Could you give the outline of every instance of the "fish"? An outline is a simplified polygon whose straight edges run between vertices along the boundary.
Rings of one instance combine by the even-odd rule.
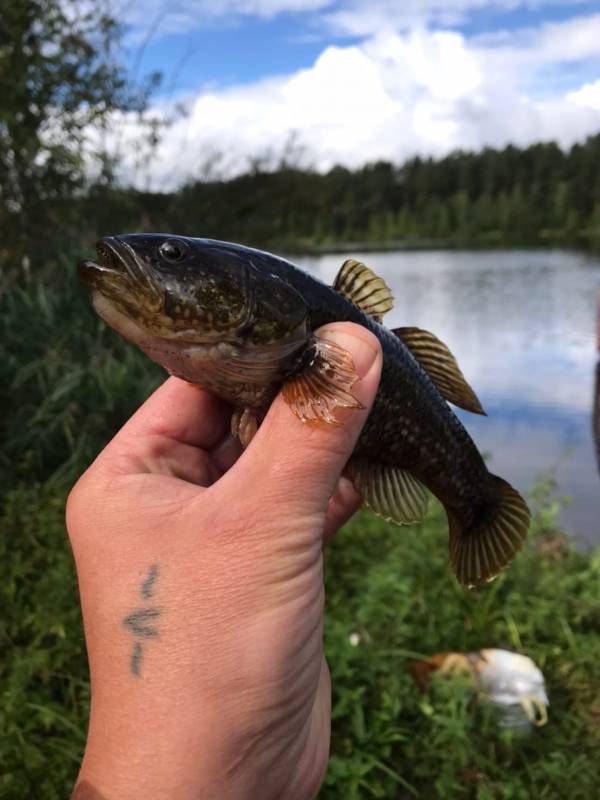
[[[108,325],[177,377],[210,390],[232,406],[232,432],[247,447],[278,391],[295,415],[306,424],[339,425],[338,410],[361,408],[351,390],[358,377],[349,352],[315,332],[328,322],[347,321],[362,325],[378,337],[383,353],[382,375],[374,402],[345,470],[367,507],[385,519],[400,525],[417,523],[425,517],[430,492],[443,504],[448,518],[450,566],[461,584],[471,587],[490,581],[511,562],[525,540],[530,524],[530,512],[524,499],[509,483],[489,471],[479,451],[448,403],[478,414],[486,414],[448,347],[433,334],[417,327],[385,328],[382,317],[393,307],[393,297],[385,281],[359,260],[346,259],[331,287],[277,255],[234,243],[168,234],[135,233],[103,237],[97,244],[97,260],[81,260],[78,274],[91,290],[93,308]]]

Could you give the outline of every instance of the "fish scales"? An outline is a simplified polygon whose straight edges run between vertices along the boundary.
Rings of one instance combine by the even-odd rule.
[[[306,301],[312,330],[332,322],[347,321],[363,325],[377,337],[382,347],[383,365],[379,388],[371,411],[355,449],[355,455],[381,460],[398,467],[408,468],[448,507],[468,523],[480,505],[486,488],[488,471],[480,454],[464,427],[448,405],[427,373],[400,339],[389,330],[369,317],[359,308],[327,285],[286,261],[275,257],[267,262],[270,270],[294,286]]]

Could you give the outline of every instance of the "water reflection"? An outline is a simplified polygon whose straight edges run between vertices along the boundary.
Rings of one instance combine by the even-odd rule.
[[[594,392],[596,291],[600,285],[600,260],[570,251],[529,251],[477,252],[439,251],[413,253],[355,253],[386,279],[395,295],[395,309],[386,316],[387,326],[415,325],[432,331],[450,347],[489,415],[486,419],[460,411],[460,417],[481,449],[493,453],[492,469],[522,489],[527,489],[541,472],[555,466],[560,493],[573,496],[573,505],[563,513],[563,521],[583,544],[600,539],[600,505],[598,498],[597,447],[589,434]],[[302,265],[330,283],[346,256],[329,255],[301,260]],[[596,441],[600,435],[596,421]]]
[[[596,450],[596,454],[598,469],[600,472],[600,362],[598,362],[596,366],[595,375],[594,398],[592,421],[592,426]]]

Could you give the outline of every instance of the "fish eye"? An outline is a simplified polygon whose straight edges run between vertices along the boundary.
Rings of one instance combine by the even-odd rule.
[[[189,249],[187,244],[181,240],[175,239],[168,239],[159,246],[159,255],[165,260],[172,263],[176,263],[182,261],[187,254]]]

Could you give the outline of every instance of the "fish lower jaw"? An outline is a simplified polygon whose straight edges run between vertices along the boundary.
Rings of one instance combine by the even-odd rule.
[[[225,363],[239,354],[234,344],[222,341],[201,343],[185,343],[168,328],[163,331],[159,329],[150,332],[137,322],[115,307],[114,303],[96,289],[92,294],[92,303],[95,310],[105,323],[127,340],[140,348],[151,358],[173,374],[190,373],[189,380],[197,379],[205,370],[208,365]]]
[[[104,322],[127,340],[137,345],[148,338],[148,334],[138,323],[116,308],[113,302],[97,289],[92,292],[92,304],[95,310]]]
[[[147,334],[144,340],[138,340],[137,344],[149,356],[175,374],[175,372],[169,364],[174,361],[186,364],[193,368],[201,368],[207,365],[223,363],[237,355],[237,350],[234,345],[226,342],[185,344],[177,339],[157,336],[150,338]]]

